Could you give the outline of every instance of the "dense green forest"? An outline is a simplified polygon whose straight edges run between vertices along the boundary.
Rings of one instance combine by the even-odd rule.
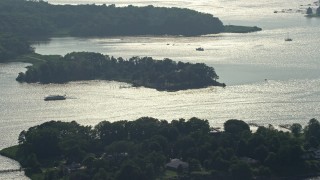
[[[198,12],[193,10],[177,8],[169,8],[148,6],[146,7],[137,7],[129,5],[128,7],[115,7],[115,5],[76,5],[52,5],[44,1],[10,0],[0,0],[0,32],[9,32],[20,35],[27,36],[45,36],[61,34],[75,36],[103,36],[126,35],[187,35],[185,36],[208,34],[223,32],[223,24],[219,19],[211,15]]]
[[[21,132],[18,139],[19,145],[2,150],[1,153],[17,160],[26,168],[26,174],[35,179],[73,179],[77,180],[96,179],[141,180],[164,179],[217,179],[221,180],[228,179],[268,179],[280,177],[294,178],[303,177],[319,172],[320,168],[319,157],[311,153],[316,151],[320,142],[320,124],[318,120],[312,118],[304,129],[300,124],[290,125],[291,132],[285,132],[277,130],[271,124],[267,127],[259,126],[256,132],[251,132],[248,124],[240,120],[233,119],[224,122],[224,132],[213,132],[207,120],[195,118],[174,120],[170,122],[147,117],[143,117],[133,121],[126,120],[114,122],[102,121],[94,127],[80,125],[74,121],[70,122],[51,121],[30,128],[26,131]],[[174,170],[165,165],[173,158],[177,158],[189,164],[185,169],[179,166]]]
[[[105,80],[112,80],[131,83],[135,86],[143,86],[157,89],[158,90],[178,90],[194,88],[200,88],[214,85],[217,86],[225,86],[224,84],[216,81],[219,78],[214,69],[202,63],[191,64],[191,63],[176,62],[169,59],[159,60],[155,60],[150,57],[133,57],[128,60],[124,60],[123,58],[116,58],[98,53],[84,52],[73,52],[61,57],[53,56],[56,58],[50,59],[46,58],[42,63],[40,62],[36,65],[28,67],[27,71],[24,73],[20,72],[17,81],[21,82],[36,83],[34,82],[47,83],[63,83],[71,81],[100,79]]]
[[[22,54],[30,53],[34,51],[33,50],[27,40],[23,38],[15,36],[11,34],[4,33],[0,33],[0,62],[3,62],[16,57]]]

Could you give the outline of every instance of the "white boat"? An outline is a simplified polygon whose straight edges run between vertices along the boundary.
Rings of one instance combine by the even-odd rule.
[[[66,96],[64,95],[50,95],[48,96],[47,96],[43,99],[46,101],[61,100],[65,100],[66,98]]]

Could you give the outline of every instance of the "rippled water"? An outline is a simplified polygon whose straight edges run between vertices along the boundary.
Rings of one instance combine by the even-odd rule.
[[[88,39],[74,38],[52,38],[49,44],[45,44],[35,45],[36,51],[41,54],[58,54],[63,55],[72,51],[88,51],[99,52],[117,57],[121,56],[127,58],[134,56],[150,56],[158,59],[169,58],[175,60],[193,62],[203,62],[215,68],[222,81],[229,85],[260,81],[266,79],[275,79],[284,80],[290,78],[319,78],[318,70],[320,65],[318,61],[318,53],[320,38],[318,34],[320,26],[320,18],[310,22],[316,27],[303,28],[299,27],[292,28],[291,36],[295,40],[291,42],[284,42],[287,30],[283,29],[279,29],[265,30],[261,32],[246,34],[223,34],[200,37],[127,37],[105,38],[92,38]],[[198,47],[202,47],[206,50],[200,52],[195,50]],[[305,19],[304,15],[299,15],[303,17],[295,16],[298,19]]]
[[[217,87],[213,87],[196,90],[190,90],[174,92],[160,92],[152,89],[144,88],[133,88],[128,84],[115,82],[101,81],[84,81],[74,82],[62,85],[58,85],[20,84],[13,81],[17,73],[12,73],[12,81],[7,83],[6,88],[11,91],[5,97],[1,99],[5,115],[2,119],[2,127],[4,130],[12,128],[16,131],[6,135],[11,140],[10,144],[16,144],[12,140],[17,138],[16,134],[25,128],[45,121],[54,119],[59,120],[77,120],[79,123],[87,125],[94,125],[102,120],[131,120],[136,119],[142,116],[150,116],[168,120],[180,118],[190,118],[194,116],[202,118],[208,119],[212,125],[221,126],[226,119],[237,118],[260,124],[281,124],[297,122],[304,124],[309,119],[313,117],[319,117],[320,100],[319,92],[320,79],[308,80],[297,80],[279,81],[269,80],[258,83],[251,84],[227,86],[226,88]],[[43,101],[43,97],[49,94],[67,94],[68,99],[64,101]],[[6,64],[7,68],[15,68],[24,66],[24,64],[17,64]]]
[[[50,42],[35,44],[36,52],[43,54],[64,54],[73,51],[90,51],[99,52],[117,57],[150,56],[158,59],[169,58],[186,62],[203,62],[214,67],[220,77],[220,81],[227,84],[226,88],[216,87],[174,92],[160,92],[152,89],[142,88],[134,88],[127,84],[123,83],[103,81],[81,81],[60,85],[20,84],[16,82],[15,78],[19,72],[24,71],[27,64],[19,63],[0,64],[0,81],[1,85],[0,98],[0,149],[16,144],[18,135],[23,130],[49,120],[59,120],[68,121],[75,120],[84,125],[94,125],[103,120],[115,121],[120,120],[133,120],[143,116],[151,116],[156,118],[170,120],[174,119],[196,117],[208,119],[212,126],[222,126],[224,121],[235,118],[264,125],[269,124],[277,125],[291,123],[300,123],[304,126],[310,118],[320,118],[320,81],[319,64],[320,19],[307,19],[300,13],[272,13],[276,10],[289,9],[294,11],[308,7],[300,5],[312,4],[312,1],[299,0],[295,1],[285,0],[258,1],[240,0],[201,0],[197,1],[185,0],[162,1],[138,0],[119,0],[115,1],[103,0],[87,1],[75,0],[49,0],[50,3],[74,4],[81,3],[114,4],[121,6],[132,4],[141,6],[146,5],[189,8],[216,15],[226,24],[256,25],[264,29],[260,32],[245,34],[227,34],[211,35],[200,37],[135,37],[83,38],[52,38]],[[43,101],[43,97],[50,94],[65,94],[69,97],[64,101]],[[16,162],[0,157],[0,169],[20,167]],[[26,178],[20,173],[0,174],[0,179],[21,179]],[[287,32],[293,38],[292,42],[284,42]],[[204,52],[194,51],[200,46],[204,48]]]

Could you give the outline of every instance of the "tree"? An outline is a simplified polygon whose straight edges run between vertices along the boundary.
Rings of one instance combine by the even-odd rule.
[[[245,143],[245,141],[241,139],[237,145],[237,151],[236,151],[238,156],[246,156],[248,153],[249,152],[247,147],[248,145],[246,141]]]
[[[36,169],[40,168],[40,163],[38,161],[37,157],[34,153],[29,155],[28,155],[25,162],[27,166],[31,168],[32,169]]]
[[[239,162],[235,164],[233,164],[230,168],[230,170],[231,178],[235,180],[241,179],[245,180],[249,180],[253,178],[252,176],[252,172],[248,164],[247,164],[243,162]]]
[[[33,52],[33,50],[29,42],[25,39],[16,35],[10,33],[4,34],[4,33],[0,33],[0,62],[5,62],[3,61],[9,60],[13,58],[16,58],[17,56]],[[1,19],[0,22],[1,24]]]
[[[59,142],[58,137],[58,133],[55,131],[51,129],[40,129],[35,132],[31,132],[33,133],[30,135],[28,134],[26,139],[26,143],[32,145],[32,148],[35,153],[38,156],[36,157],[43,158],[54,157],[60,154],[60,148],[58,144]]]
[[[307,14],[309,15],[313,14],[313,11],[311,7],[308,7],[306,13]]]
[[[260,146],[254,149],[254,154],[255,158],[261,162],[265,162],[264,161],[268,155],[268,151],[269,152],[267,148],[263,145],[260,145]]]
[[[235,119],[231,119],[227,121],[224,124],[224,130],[229,133],[234,134],[238,134],[245,131],[250,131],[250,129],[249,125],[244,122],[245,121]]]
[[[110,144],[110,145],[106,147],[106,151],[109,153],[113,154],[129,152],[133,147],[133,143],[129,141],[116,141]]]
[[[204,133],[208,133],[210,130],[210,128],[208,120],[202,120],[194,117],[190,119],[184,124],[186,124],[186,128],[188,132],[197,131]]]
[[[18,139],[18,143],[21,144],[25,143],[26,139],[25,135],[26,137],[26,132],[24,129],[19,135]]]
[[[320,15],[320,8],[319,6],[316,10],[316,14],[319,15]]]
[[[109,179],[108,176],[107,172],[102,168],[100,168],[97,173],[93,176],[93,180],[96,180]]]
[[[320,139],[320,124],[318,120],[314,118],[312,119],[310,119],[307,126],[306,126],[304,130],[305,132],[306,141],[307,140],[311,138],[311,137],[315,137],[316,139]]]
[[[319,141],[316,137],[312,136],[309,138],[308,137],[307,143],[307,147],[314,148],[318,148],[319,145]]]
[[[265,160],[265,164],[269,167],[273,169],[277,169],[279,166],[277,158],[277,155],[273,152],[269,152],[269,153],[266,159]]]
[[[189,162],[189,170],[190,172],[195,171],[201,171],[201,162],[200,164],[199,160],[195,159],[190,159]]]
[[[290,128],[291,132],[291,134],[292,132],[294,136],[297,137],[299,136],[302,130],[302,126],[300,124],[296,123],[295,123],[293,124],[292,124]]]
[[[119,180],[129,180],[127,179],[136,180],[146,180],[148,179],[145,175],[137,165],[131,162],[129,163],[124,165],[119,172],[116,179]]]

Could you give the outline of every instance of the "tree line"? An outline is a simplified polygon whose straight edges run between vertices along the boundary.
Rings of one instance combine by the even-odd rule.
[[[81,5],[53,5],[41,0],[0,0],[0,36],[7,36],[5,37],[0,37],[0,62],[4,59],[11,58],[28,53],[33,52],[28,40],[42,39],[54,36],[77,36],[81,37],[98,36],[163,35],[178,35],[191,36],[224,32],[249,32],[262,30],[260,28],[254,27],[230,26],[224,27],[222,22],[216,17],[210,14],[201,13],[190,9],[175,8],[155,7],[151,5],[144,7],[137,7],[130,5],[126,7],[116,7],[114,4],[110,5],[97,5],[93,4]],[[13,50],[12,46],[17,47],[19,50]],[[9,38],[6,34],[12,34]]]
[[[315,9],[315,13],[314,13],[312,8],[310,7],[307,8],[306,13],[308,17],[316,16],[320,16],[320,5],[319,7]]]
[[[210,67],[202,63],[191,64],[191,63],[176,62],[170,59],[156,60],[150,57],[133,57],[127,60],[120,57],[118,58],[111,57],[99,53],[85,52],[72,52],[63,57],[52,59],[47,59],[36,65],[28,67],[27,71],[24,73],[20,72],[17,81],[22,82],[33,83],[37,82],[44,83],[63,83],[71,81],[100,79],[105,80],[112,80],[131,83],[135,86],[143,86],[157,89],[158,90],[178,90],[194,88],[200,88],[214,85],[219,86],[225,86],[225,85],[216,81],[219,77],[216,73],[213,67]]]
[[[83,5],[53,5],[43,1],[13,0],[0,0],[0,32],[10,32],[24,36],[49,36],[55,34],[60,34],[72,36],[103,36],[126,35],[185,35],[187,36],[218,33],[223,31],[223,24],[219,19],[209,14],[201,13],[193,10],[177,8],[169,8],[148,6],[144,7],[137,7],[130,5],[126,7],[117,7],[114,5],[97,5],[93,4]]]
[[[30,53],[33,52],[33,48],[31,47],[29,42],[24,38],[12,35],[13,34],[4,33],[0,33],[0,62],[4,62],[8,60],[16,57],[22,54]]]
[[[267,127],[258,127],[257,131],[251,132],[248,124],[243,121],[235,119],[228,120],[224,124],[224,131],[213,133],[208,121],[196,118],[174,120],[170,122],[149,117],[143,117],[133,121],[126,120],[114,122],[103,121],[93,127],[80,125],[74,121],[70,122],[51,121],[30,128],[26,131],[22,131],[19,136],[19,141],[14,158],[18,160],[23,167],[27,168],[27,174],[31,176],[37,174],[44,179],[117,179],[121,180],[132,179],[146,180],[163,178],[166,171],[165,164],[173,158],[178,158],[189,163],[189,170],[177,170],[175,179],[267,179],[281,177],[296,177],[319,172],[320,168],[320,159],[304,158],[304,154],[311,148],[319,148],[320,138],[320,124],[318,120],[312,118],[304,129],[300,124],[292,124],[290,132],[279,131],[271,125]],[[65,173],[64,166],[77,163],[82,167]]]

